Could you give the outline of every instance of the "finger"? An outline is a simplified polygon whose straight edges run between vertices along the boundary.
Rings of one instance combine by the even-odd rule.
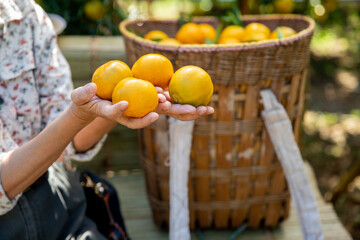
[[[150,113],[141,118],[130,118],[128,124],[126,124],[129,128],[136,129],[143,128],[151,124],[157,120],[159,116],[157,113],[153,112]]]
[[[214,112],[214,108],[212,107],[207,107],[207,114],[210,115],[208,114],[213,114]]]
[[[100,115],[110,119],[116,119],[121,116],[122,116],[124,111],[126,110],[128,106],[128,102],[126,101],[121,101],[115,104],[111,104],[109,101],[109,104],[105,105],[103,105],[100,109]]]
[[[159,93],[158,96],[159,102],[162,103],[166,102],[167,101],[165,96],[163,94]]]
[[[95,83],[89,83],[84,86],[78,88],[74,90],[73,91],[71,94],[71,98],[74,103],[79,106],[84,104],[88,102],[95,96],[97,88]]]
[[[164,91],[162,94],[165,96],[168,101],[172,102],[171,98],[168,91]]]
[[[157,93],[162,93],[163,91],[163,89],[162,88],[157,86],[158,87],[155,87],[157,91]]]
[[[191,114],[196,114],[196,108],[191,105],[185,104],[187,105],[176,104],[172,104],[172,106],[169,110],[169,113],[173,114],[182,115]]]
[[[169,110],[171,107],[172,106],[170,102],[167,101],[163,103],[159,103],[158,107],[157,108],[156,112],[160,114],[166,114]]]
[[[203,106],[200,106],[196,108],[196,113],[201,116],[201,115],[205,115],[207,112],[207,107]]]

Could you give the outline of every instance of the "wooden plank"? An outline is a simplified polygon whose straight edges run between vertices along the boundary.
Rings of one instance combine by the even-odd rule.
[[[195,154],[195,169],[204,170],[208,170],[210,167],[209,142],[209,136],[194,135],[193,148],[196,149]],[[207,203],[211,201],[210,195],[211,191],[210,186],[210,176],[206,176],[202,177],[196,177],[195,180],[196,184],[195,185],[195,196],[196,202],[200,202]],[[198,220],[199,226],[201,228],[207,228],[211,226],[212,220],[211,215],[211,211],[205,210],[197,211],[196,216]],[[201,118],[196,121],[200,122],[204,122],[206,118]]]
[[[245,133],[247,134],[242,134],[239,146],[239,153],[236,160],[235,167],[251,167],[253,157],[256,150],[255,147],[255,133]],[[258,85],[251,85],[247,87],[245,104],[244,109],[244,120],[253,120],[257,119],[258,115],[258,102],[260,86]],[[236,178],[235,193],[234,200],[242,200],[247,199],[251,196],[250,181],[250,176]],[[243,207],[233,211],[231,218],[231,224],[233,228],[239,227],[243,224],[244,220],[247,216],[248,212],[248,207]],[[250,226],[252,225],[250,222]]]
[[[235,91],[233,87],[219,86],[219,92],[218,115],[218,121],[229,122],[233,121],[234,99]],[[217,157],[216,168],[219,169],[228,169],[231,167],[232,159],[232,136],[224,135],[218,135],[217,138],[216,153]],[[228,202],[230,199],[230,175],[228,178],[226,177],[217,178],[215,182],[215,197],[216,201],[224,202]],[[224,228],[228,227],[229,221],[230,209],[225,209],[223,210],[215,210],[214,214],[215,222],[215,226],[218,228]]]
[[[274,156],[274,149],[272,145],[271,140],[266,130],[262,131],[262,136],[260,152],[259,166],[266,166],[270,165],[272,160]],[[253,194],[254,197],[260,197],[265,195],[268,189],[270,174],[268,171],[267,173],[263,173],[256,176],[254,189]],[[263,205],[254,205],[250,208],[249,217],[249,227],[258,227],[262,218],[264,217],[265,210]]]
[[[307,79],[307,70],[304,70],[302,73],[300,87],[300,93],[298,101],[298,107],[295,120],[294,127],[294,131],[295,141],[298,142],[299,133],[300,129],[300,126],[302,119],[303,110],[305,102],[305,90]]]

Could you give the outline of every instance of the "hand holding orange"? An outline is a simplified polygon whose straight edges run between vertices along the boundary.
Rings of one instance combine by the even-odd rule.
[[[123,62],[114,60],[104,64],[97,69],[94,73],[92,81],[97,85],[97,94],[100,98],[110,100],[115,104],[121,101],[127,101],[129,105],[127,109],[123,112],[124,116],[135,118],[141,118],[157,109],[160,99],[160,104],[165,103],[171,108],[171,104],[167,102],[164,94],[159,96],[155,86],[159,86],[164,89],[169,87],[169,93],[173,103],[182,104],[189,104],[196,107],[208,104],[213,92],[213,85],[210,77],[202,68],[195,66],[184,66],[174,73],[173,67],[169,59],[162,55],[158,54],[146,54],[138,59],[133,65],[132,70]],[[214,109],[206,107],[198,112],[194,107],[194,113],[189,114],[188,109],[183,108],[179,104],[169,112],[162,110],[164,114],[169,114],[180,119],[195,119],[202,114],[211,114]]]

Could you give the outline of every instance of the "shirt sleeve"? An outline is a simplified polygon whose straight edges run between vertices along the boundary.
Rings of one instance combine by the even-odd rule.
[[[35,76],[40,96],[40,104],[42,115],[42,128],[43,128],[55,119],[71,102],[70,94],[73,89],[73,84],[71,78],[71,73],[69,65],[61,52],[57,44],[57,36],[50,19],[42,9],[38,6],[35,6],[37,19],[34,23],[34,51],[36,67]],[[106,134],[93,148],[86,152],[82,153],[77,153],[74,148],[72,143],[68,145],[64,153],[65,160],[89,161],[98,153],[106,137]]]
[[[18,147],[17,145],[12,139],[8,133],[3,127],[3,123],[0,119],[0,171],[1,169],[1,163],[12,151]],[[1,180],[1,174],[0,176],[0,216],[3,215],[11,210],[16,204],[19,198],[22,194],[21,193],[16,196],[13,200],[9,200],[3,188]]]

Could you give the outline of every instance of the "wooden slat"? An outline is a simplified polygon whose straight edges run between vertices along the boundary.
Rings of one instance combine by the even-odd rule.
[[[266,130],[262,131],[262,137],[261,144],[259,164],[261,166],[269,166],[274,156],[274,149],[272,145],[271,140]],[[269,182],[270,173],[264,173],[256,175],[254,190],[252,194],[255,197],[265,196],[266,192],[267,193]],[[249,227],[258,227],[262,218],[263,218],[265,209],[263,205],[254,205],[250,208],[249,217]]]
[[[297,108],[298,113],[296,114],[297,116],[295,120],[294,127],[294,131],[295,141],[298,142],[299,133],[300,129],[300,124],[302,120],[302,115],[305,102],[305,90],[307,78],[307,70],[304,70],[302,73],[300,87],[300,94],[298,100],[298,110]]]
[[[237,167],[247,167],[251,166],[253,157],[256,150],[254,141],[255,137],[255,133],[247,134],[242,134],[239,146],[239,153],[235,165]],[[244,109],[244,120],[252,120],[258,118],[258,107],[259,89],[259,85],[252,85],[247,87],[246,98]],[[236,180],[235,196],[235,200],[240,200],[248,198],[251,191],[250,186],[253,186],[250,183],[250,177],[249,176],[245,177],[237,177]],[[247,216],[248,206],[232,211],[231,222],[232,227],[240,227]]]
[[[153,146],[152,131],[150,127],[147,127],[143,129],[143,131],[144,145],[147,159],[151,162],[155,164],[155,157],[153,149]],[[159,196],[159,192],[157,180],[156,173],[150,171],[146,173],[146,178],[147,176],[146,182],[148,186],[148,190],[150,195],[156,198],[160,197]],[[164,216],[158,211],[154,211],[154,219],[157,223],[158,225],[162,225],[163,223]]]
[[[233,87],[219,86],[219,94],[218,117],[219,121],[229,122],[233,120],[234,103],[234,91],[235,91]],[[228,169],[231,167],[232,153],[232,136],[221,135],[217,137],[216,153],[217,157],[216,168],[221,169]],[[222,201],[226,202],[230,200],[230,175],[229,178],[217,178],[215,184],[215,201]],[[218,228],[224,228],[228,227],[230,210],[216,210],[214,214],[215,222],[215,226]]]
[[[203,136],[194,134],[193,147],[198,150],[195,153],[195,168],[201,170],[208,170],[210,166],[209,145],[209,136]],[[195,198],[197,202],[202,202],[206,203],[210,202],[210,176],[205,176],[203,177],[196,177],[195,180],[196,184],[195,185]],[[211,226],[211,211],[198,211],[196,214],[197,220],[198,218],[199,227],[203,228],[207,228]],[[205,121],[205,118],[201,118],[196,121],[201,122]]]
[[[164,115],[160,115],[158,120],[154,123],[157,130],[155,132],[155,139],[157,151],[156,150],[157,165],[165,167],[168,167],[169,161],[169,145],[168,126],[167,117]],[[161,199],[165,201],[169,201],[169,177],[164,177],[160,175],[156,175],[158,180],[160,191]],[[169,211],[165,211],[164,217],[167,223],[168,221],[169,223]]]

